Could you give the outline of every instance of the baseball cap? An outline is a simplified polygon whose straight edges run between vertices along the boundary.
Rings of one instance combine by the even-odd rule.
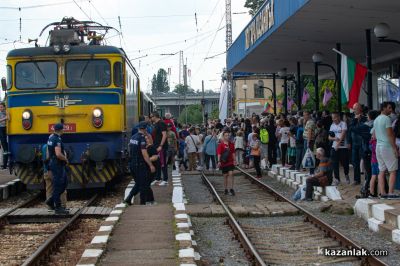
[[[139,124],[139,129],[146,129],[148,125],[148,123],[144,121],[141,121]]]
[[[63,130],[64,126],[62,125],[64,124],[58,123],[56,125],[55,123],[54,130],[57,131]]]

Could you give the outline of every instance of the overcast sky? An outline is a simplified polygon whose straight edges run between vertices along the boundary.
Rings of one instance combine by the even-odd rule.
[[[92,19],[103,24],[107,24],[119,29],[118,16],[121,16],[122,30],[124,38],[121,42],[123,47],[131,59],[142,57],[133,61],[141,78],[143,90],[148,91],[150,87],[149,81],[159,68],[172,69],[171,88],[178,84],[179,62],[179,51],[183,50],[185,59],[191,72],[190,84],[195,89],[201,89],[201,80],[205,81],[206,89],[218,90],[220,86],[220,76],[226,60],[225,53],[212,59],[203,59],[225,52],[225,0],[90,0],[77,0],[73,1],[63,0],[0,0],[1,13],[0,24],[1,28],[0,43],[0,62],[3,66],[0,71],[1,76],[5,76],[6,53],[12,49],[33,46],[27,44],[28,38],[36,38],[44,26],[52,22],[58,21],[65,16],[72,16],[80,20]],[[248,14],[233,14],[233,41],[237,37],[251,18]],[[232,0],[232,13],[239,13],[249,11],[243,7],[245,0]],[[108,43],[120,47],[120,38],[112,32],[108,36]],[[177,53],[173,56],[163,56],[159,54],[170,54]],[[22,18],[21,33],[19,22]],[[196,25],[195,12],[197,16],[197,27]],[[22,43],[13,41],[19,41],[20,35]],[[40,40],[43,44],[45,39]]]

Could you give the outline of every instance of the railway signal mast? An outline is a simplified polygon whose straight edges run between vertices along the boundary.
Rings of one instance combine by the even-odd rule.
[[[233,81],[232,73],[228,70],[228,64],[227,60],[228,56],[228,50],[232,44],[232,19],[231,4],[231,0],[225,0],[226,8],[226,15],[225,13],[226,21],[226,76],[227,80],[228,96],[228,116],[231,116],[233,112]]]

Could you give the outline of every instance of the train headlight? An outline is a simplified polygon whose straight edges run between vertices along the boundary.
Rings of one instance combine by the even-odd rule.
[[[101,108],[95,108],[92,113],[92,123],[95,128],[99,128],[102,127],[104,120],[103,112]]]
[[[26,120],[27,120],[31,118],[31,112],[27,111],[24,111],[22,114],[23,119]]]
[[[63,50],[66,54],[67,53],[69,52],[71,48],[70,45],[66,44],[64,45],[63,46]]]
[[[33,119],[32,111],[28,109],[27,109],[23,111],[22,116],[22,127],[26,130],[32,129]]]
[[[93,110],[93,116],[96,118],[98,118],[102,116],[102,113],[101,109],[96,108],[96,109]]]
[[[54,44],[53,49],[55,53],[59,53],[61,50],[61,49],[60,45],[55,45]]]

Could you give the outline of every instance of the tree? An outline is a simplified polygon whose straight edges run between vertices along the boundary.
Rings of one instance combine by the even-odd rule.
[[[152,93],[154,94],[158,92],[169,92],[170,88],[168,84],[168,76],[167,72],[163,69],[159,69],[157,73],[158,74],[154,74],[152,80]]]
[[[192,93],[195,91],[188,86],[189,85],[177,84],[173,92],[177,93],[181,95],[184,95],[185,93],[189,94],[187,93]]]
[[[257,13],[258,9],[264,4],[265,0],[246,0],[244,7],[251,9],[249,10],[249,14],[252,16],[253,16]]]
[[[184,124],[186,123],[186,110],[187,112],[187,119],[188,123],[195,124],[199,124],[203,122],[202,110],[202,106],[199,104],[195,105],[192,105],[188,106],[182,110],[179,116],[178,121],[179,123]]]
[[[219,117],[219,109],[218,107],[214,107],[212,111],[211,110],[211,114],[209,114],[209,119],[218,119]]]

